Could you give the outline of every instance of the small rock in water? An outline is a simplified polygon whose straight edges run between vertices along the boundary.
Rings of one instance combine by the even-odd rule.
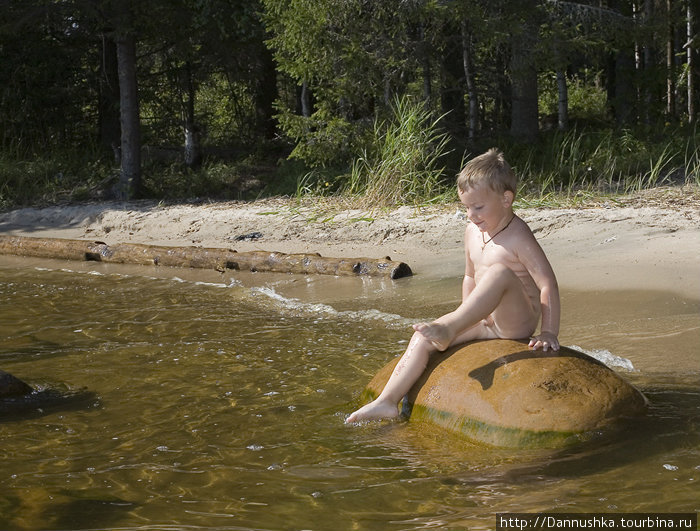
[[[0,397],[7,396],[25,395],[32,392],[32,388],[22,381],[10,374],[0,370]]]
[[[250,241],[259,239],[263,237],[263,234],[260,232],[252,232],[245,234],[239,235],[234,238],[235,241]]]

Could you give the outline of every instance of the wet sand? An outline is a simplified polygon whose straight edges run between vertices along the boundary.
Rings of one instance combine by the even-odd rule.
[[[416,275],[446,277],[459,276],[463,267],[462,241],[466,220],[457,203],[426,207],[402,207],[394,209],[355,209],[337,200],[301,201],[286,199],[268,199],[254,202],[203,202],[183,204],[160,204],[152,202],[101,203],[18,209],[0,214],[0,234],[97,240],[111,244],[127,242],[174,246],[224,247],[244,251],[318,252],[325,256],[380,258],[386,256],[408,263]],[[638,289],[673,292],[700,300],[700,195],[696,189],[664,188],[575,208],[516,208],[516,213],[529,224],[549,257],[562,287],[579,290]],[[239,238],[258,232],[260,237],[248,240]]]

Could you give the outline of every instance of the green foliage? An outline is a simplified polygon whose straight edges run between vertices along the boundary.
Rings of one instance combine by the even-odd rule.
[[[361,144],[364,133],[361,124],[353,124],[340,117],[334,117],[324,120],[325,110],[319,110],[309,118],[286,112],[277,116],[281,127],[294,141],[295,146],[290,155],[291,158],[298,159],[315,168],[349,163],[352,153],[356,152]]]
[[[113,174],[112,168],[93,151],[71,152],[34,154],[23,158],[19,158],[0,152],[0,209],[21,205],[42,205],[64,201],[79,201],[91,198],[91,191],[99,191],[101,182],[109,182]]]
[[[473,155],[497,143],[525,176],[525,188],[542,195],[580,190],[626,191],[668,182],[700,182],[697,132],[678,125],[689,124],[687,51],[684,47],[688,10],[675,3],[668,14],[664,3],[619,1],[616,10],[576,2],[390,1],[344,0],[158,0],[126,3],[30,0],[6,3],[0,14],[0,198],[2,205],[95,197],[96,186],[117,171],[106,158],[119,138],[116,92],[114,41],[120,28],[136,34],[142,139],[147,146],[182,152],[184,124],[190,125],[211,157],[199,171],[185,169],[178,158],[162,163],[144,162],[144,194],[153,197],[252,197],[261,192],[250,184],[258,177],[266,193],[325,195],[331,193],[368,194],[367,203],[422,202],[440,192],[448,138],[437,123],[450,133],[450,145],[465,145]],[[539,75],[539,89],[524,96],[529,105],[538,96],[540,116],[550,120],[557,113],[558,95],[553,71],[567,71],[569,116],[574,129],[568,132],[546,131],[534,146],[493,140],[508,131],[517,115],[510,88],[521,78],[511,63],[513,42],[528,43]],[[466,139],[466,102],[473,95],[478,106],[476,138]],[[669,34],[674,34],[677,69],[666,80],[665,51]],[[128,4],[133,13],[127,29],[113,8]],[[667,108],[666,82],[676,85],[674,110]],[[465,58],[471,63],[470,94],[466,95]],[[646,60],[634,64],[635,45]],[[632,18],[633,8],[654,10]],[[524,28],[531,28],[532,39],[520,39]],[[625,129],[611,130],[613,121]]]
[[[443,192],[442,180],[445,168],[441,164],[448,151],[448,135],[442,131],[439,124],[440,118],[434,119],[424,104],[405,97],[396,101],[393,108],[393,115],[390,120],[375,122],[372,144],[353,164],[350,181],[346,192],[352,195],[362,195],[362,202],[368,205],[380,206],[409,203],[415,204],[429,201]]]
[[[697,183],[700,160],[696,149],[700,140],[697,131],[667,126],[661,135],[651,134],[643,129],[633,130],[573,130],[566,132],[553,132],[544,138],[536,148],[523,149],[517,146],[505,146],[505,152],[521,178],[523,195],[544,197],[550,194],[572,195],[582,191],[594,193],[628,193],[666,184]]]
[[[583,72],[578,75],[567,77],[567,88],[569,119],[573,122],[583,122],[587,124],[595,123],[605,125],[608,121],[608,105],[606,93],[600,82],[600,75],[587,72]],[[558,112],[559,97],[556,76],[554,72],[541,73],[538,80],[539,88],[539,106],[540,114],[544,116],[556,116]]]
[[[242,161],[232,162],[212,161],[203,163],[201,168],[193,170],[178,162],[170,163],[154,163],[144,177],[143,197],[172,200],[189,200],[206,198],[220,200],[254,199],[259,196],[273,172],[272,168],[258,164],[252,161]]]
[[[80,25],[69,25],[71,6],[66,2],[52,2],[50,7],[38,0],[28,0],[24,2],[5,2],[0,11],[0,120],[0,148],[28,152],[53,148],[65,149],[66,144],[90,141],[96,129],[94,114],[97,101],[95,88],[97,80],[91,64],[95,44]]]
[[[419,66],[419,59],[428,41],[420,36],[419,27],[431,19],[427,15],[436,7],[431,3],[409,2],[398,4],[390,2],[366,2],[362,0],[262,0],[266,9],[264,19],[272,37],[267,42],[274,54],[279,70],[294,88],[281,93],[276,105],[280,129],[293,143],[292,157],[302,160],[314,168],[349,164],[353,155],[360,149],[370,131],[375,117],[388,112],[392,95],[409,91]],[[309,111],[303,115],[297,87],[305,86],[309,96]]]

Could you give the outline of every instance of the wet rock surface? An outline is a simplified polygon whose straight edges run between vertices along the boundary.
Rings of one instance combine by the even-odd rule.
[[[28,394],[32,392],[32,388],[27,384],[9,373],[0,370],[0,397],[20,396]]]
[[[507,340],[490,340],[469,343],[433,356],[426,371],[405,398],[402,410],[412,420],[424,420],[464,434],[474,440],[497,446],[559,446],[582,440],[593,433],[615,423],[618,419],[642,414],[646,407],[646,399],[639,391],[611,369],[586,354],[564,347],[557,351],[531,351],[525,343]],[[397,363],[397,358],[380,370],[364,391],[370,397],[378,395]]]

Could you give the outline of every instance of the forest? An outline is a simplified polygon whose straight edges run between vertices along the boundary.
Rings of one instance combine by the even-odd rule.
[[[626,193],[663,184],[700,184],[697,0],[599,0],[584,2],[549,0],[67,0],[5,0],[0,13],[0,209],[19,205],[102,199],[250,199],[272,195],[344,195],[369,204],[421,204],[449,196],[456,173],[467,159],[493,146],[501,147],[521,178],[523,195],[535,198],[565,195]]]

